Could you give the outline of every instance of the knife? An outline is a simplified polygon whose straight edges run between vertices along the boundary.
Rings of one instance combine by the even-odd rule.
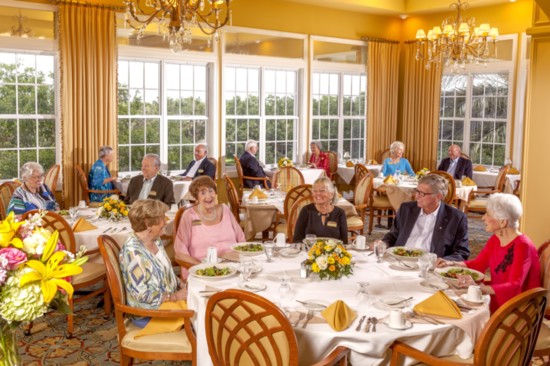
[[[113,228],[108,228],[103,232],[104,234],[108,232]]]
[[[324,310],[327,306],[326,305],[317,303],[304,301],[299,300],[295,300],[298,302],[307,306],[314,307],[323,308]]]

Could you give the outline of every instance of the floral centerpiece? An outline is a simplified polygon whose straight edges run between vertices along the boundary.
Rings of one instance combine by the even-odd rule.
[[[58,241],[59,235],[57,231],[52,233],[41,227],[41,221],[44,213],[35,214],[25,221],[16,221],[13,212],[5,220],[0,222],[0,365],[10,365],[21,364],[17,350],[14,330],[20,322],[27,322],[35,320],[43,315],[52,307],[68,313],[68,299],[72,297],[74,290],[68,278],[83,272],[81,267],[88,259],[84,256],[85,248],[75,255],[65,249],[62,243]]]
[[[424,168],[416,172],[416,179],[418,180],[424,176],[430,173],[430,170],[426,168]]]
[[[98,209],[98,216],[110,219],[110,220],[117,221],[124,217],[128,216],[128,208],[124,202],[120,199],[118,195],[113,195],[104,198],[101,204]]]
[[[279,168],[285,167],[289,167],[293,166],[293,164],[292,160],[287,157],[284,157],[279,159],[277,164]]]
[[[315,273],[318,273],[321,279],[339,279],[343,276],[350,276],[353,272],[353,265],[351,261],[352,256],[343,246],[340,241],[328,239],[318,239],[308,252],[308,261],[311,266],[311,270]]]

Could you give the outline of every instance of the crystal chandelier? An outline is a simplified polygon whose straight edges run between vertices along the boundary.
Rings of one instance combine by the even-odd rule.
[[[416,34],[416,60],[425,62],[426,69],[430,69],[432,63],[437,65],[443,62],[446,66],[450,66],[454,68],[461,67],[465,67],[465,64],[472,62],[484,62],[489,58],[496,55],[496,39],[499,33],[497,28],[491,28],[489,24],[482,24],[478,27],[476,27],[474,18],[463,18],[462,12],[469,8],[469,3],[458,0],[458,2],[450,4],[450,8],[456,11],[456,16],[447,18],[443,21],[441,26],[436,26],[426,34],[423,29],[419,29]],[[489,49],[492,43],[493,52]]]
[[[179,52],[192,41],[192,29],[197,28],[205,34],[217,40],[218,30],[230,22],[231,14],[231,0],[125,0],[126,8],[126,21],[130,26],[138,31],[138,40],[142,38],[148,25],[153,22],[159,22],[164,36],[168,40],[170,49],[174,52]]]

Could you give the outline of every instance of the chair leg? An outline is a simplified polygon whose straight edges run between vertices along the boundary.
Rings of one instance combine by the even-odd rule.
[[[24,334],[25,336],[29,336],[31,335],[31,331],[33,324],[32,320],[24,325]]]
[[[105,281],[105,289],[106,289],[104,293],[104,306],[105,314],[104,318],[107,319],[110,317],[112,309],[112,300],[110,292],[110,290],[107,283]]]
[[[120,354],[120,362],[121,366],[132,366],[133,364],[133,358],[122,354],[121,352]]]
[[[70,312],[67,316],[67,321],[68,325],[67,330],[67,334],[66,338],[71,340],[74,329],[74,314],[73,316],[74,310],[74,302],[72,298],[70,298],[68,302]]]
[[[369,215],[369,221],[368,234],[370,235],[372,233],[374,218],[374,209],[371,209]]]

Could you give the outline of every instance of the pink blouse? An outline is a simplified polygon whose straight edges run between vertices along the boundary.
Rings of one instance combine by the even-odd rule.
[[[222,205],[222,219],[218,224],[206,226],[201,223],[201,220],[194,208],[185,211],[181,219],[174,246],[176,254],[180,253],[187,254],[196,259],[201,260],[206,257],[208,247],[212,246],[217,248],[218,254],[222,254],[230,251],[230,246],[233,244],[246,241],[244,234],[242,229],[235,219],[229,208],[225,205]]]

